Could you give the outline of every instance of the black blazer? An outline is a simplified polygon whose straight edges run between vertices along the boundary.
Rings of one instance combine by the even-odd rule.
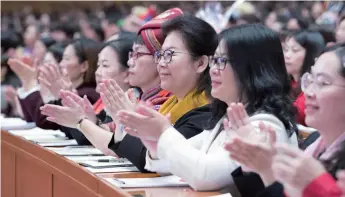
[[[112,150],[119,156],[127,158],[130,161],[142,172],[148,172],[144,169],[146,162],[146,154],[147,150],[139,138],[130,135],[126,135],[122,141],[114,143],[114,135],[108,146],[108,148]],[[211,116],[211,105],[205,105],[205,106],[194,109],[188,112],[181,117],[176,122],[174,126],[186,139],[190,138],[200,133],[204,130],[207,125],[207,123]]]
[[[237,168],[232,174],[233,179],[236,186],[241,195],[241,197],[285,197],[284,193],[283,185],[279,184],[281,183],[276,182],[269,186],[265,188],[265,187],[259,175],[255,173],[249,173],[243,172],[241,168]],[[304,142],[302,145],[303,149],[304,149],[311,144],[320,136],[318,132],[315,132],[309,136],[308,137]]]

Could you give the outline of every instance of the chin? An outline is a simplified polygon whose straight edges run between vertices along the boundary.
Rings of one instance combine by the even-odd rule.
[[[217,90],[213,90],[212,88],[211,93],[212,97],[217,99],[222,100]]]
[[[305,122],[308,127],[311,127],[316,129],[317,125],[317,124],[319,121],[318,119],[313,116],[306,116],[305,118]]]

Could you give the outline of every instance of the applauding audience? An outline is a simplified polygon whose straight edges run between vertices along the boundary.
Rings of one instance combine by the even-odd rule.
[[[253,157],[252,154],[247,154],[242,151],[230,152],[230,157],[236,160],[245,166],[251,166],[251,169],[260,175],[267,188],[262,191],[258,196],[284,196],[283,191],[290,196],[308,196],[306,193],[314,192],[315,196],[320,186],[316,186],[318,182],[313,180],[326,172],[335,178],[336,172],[345,168],[344,155],[345,146],[344,119],[344,109],[342,103],[345,98],[345,94],[343,90],[345,87],[344,65],[345,51],[345,47],[340,47],[335,50],[326,52],[319,57],[310,73],[305,73],[302,78],[301,86],[306,98],[306,123],[315,128],[320,132],[321,136],[302,153],[296,149],[279,145],[275,148],[273,140],[267,143],[258,143],[258,141],[247,141],[243,138],[238,138],[227,145],[229,150],[239,147],[247,152],[256,153],[257,157]],[[271,131],[271,139],[275,139],[274,134]],[[275,180],[281,182],[284,187],[279,184]],[[314,158],[322,162],[313,161]]]
[[[288,96],[290,89],[288,76],[285,67],[282,49],[279,38],[275,33],[261,25],[247,25],[232,28],[221,33],[221,40],[215,55],[210,58],[210,72],[212,83],[212,94],[216,99],[213,106],[213,116],[210,123],[210,130],[205,130],[200,134],[188,140],[180,134],[178,128],[171,127],[171,123],[162,115],[143,105],[138,106],[135,113],[128,111],[119,112],[121,122],[131,128],[129,133],[145,140],[156,142],[156,149],[151,147],[146,157],[146,168],[152,171],[169,172],[179,176],[196,190],[218,190],[232,183],[231,174],[239,165],[229,157],[223,146],[228,137],[238,133],[250,138],[257,135],[249,129],[258,127],[259,122],[264,122],[275,128],[280,142],[297,144],[294,119],[293,108]],[[223,118],[226,114],[227,107],[234,111],[229,114],[229,121],[235,116],[237,125],[231,125]],[[175,35],[173,30],[168,36],[163,46]],[[248,128],[246,132],[237,131],[243,126]],[[262,44],[269,47],[265,50],[260,50]],[[234,104],[234,102],[243,102],[245,106]],[[248,55],[252,58],[244,58]],[[242,117],[246,119],[243,123]],[[245,114],[249,114],[250,118]]]

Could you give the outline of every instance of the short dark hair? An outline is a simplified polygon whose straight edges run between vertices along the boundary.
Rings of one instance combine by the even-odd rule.
[[[213,55],[218,45],[218,39],[217,34],[213,27],[203,20],[191,15],[182,15],[174,18],[164,23],[162,27],[163,35],[164,38],[170,33],[175,31],[181,33],[182,37],[185,42],[187,49],[194,58],[198,58],[202,56],[209,56]],[[196,94],[201,94],[199,93],[205,92],[208,97],[211,98],[211,81],[209,73],[209,67],[207,67],[199,79],[196,89]]]
[[[105,44],[103,48],[107,47],[108,46],[112,48],[118,55],[122,70],[127,70],[129,67],[127,63],[128,59],[128,54],[132,48],[132,46],[136,37],[134,33],[133,32],[132,36],[128,36],[124,38],[121,38],[116,40],[110,41]]]
[[[103,30],[100,24],[101,24],[99,20],[100,19],[92,18],[94,19],[90,19],[88,22],[89,25],[91,29],[93,29],[100,40],[101,41],[103,41],[105,39],[105,35]]]
[[[51,53],[52,53],[53,56],[58,63],[60,63],[62,59],[63,55],[63,52],[66,46],[66,44],[60,43],[56,43],[52,45],[48,48],[48,50],[47,51]]]
[[[23,40],[20,34],[17,33],[13,31],[9,30],[10,31],[2,31],[1,34],[1,46],[3,49],[3,53],[7,52],[8,49],[12,48],[14,49],[22,45],[23,45]]]
[[[80,64],[81,63],[87,61],[88,63],[88,69],[86,73],[85,72],[84,82],[90,84],[96,84],[95,79],[95,72],[97,68],[98,53],[99,53],[102,46],[102,43],[95,41],[94,40],[85,38],[81,38],[76,40],[72,43],[71,44],[75,50],[75,52],[78,58]]]
[[[221,40],[224,40],[227,50],[227,55],[236,80],[237,87],[240,92],[240,102],[245,103],[247,114],[252,115],[258,112],[263,112],[275,115],[284,125],[289,135],[296,131],[295,116],[297,110],[293,107],[292,100],[289,95],[290,91],[290,81],[286,69],[281,43],[278,35],[268,28],[260,24],[248,24],[234,27],[223,31],[220,35]],[[228,105],[216,98],[213,102],[213,116],[209,126],[216,124],[226,113]],[[263,46],[266,48],[263,50]]]
[[[40,40],[44,45],[47,49],[51,46],[55,44],[56,42],[52,37],[48,36],[40,38]]]

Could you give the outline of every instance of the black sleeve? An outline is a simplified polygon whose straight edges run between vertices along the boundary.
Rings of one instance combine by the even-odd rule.
[[[255,196],[265,189],[265,187],[259,175],[255,173],[249,172],[251,173],[243,172],[241,168],[241,167],[238,168],[232,172],[232,176],[237,188],[241,195],[241,197],[251,197]]]
[[[139,138],[128,135],[125,136],[122,141],[115,143],[114,140],[114,134],[108,146],[108,148],[115,152],[118,156],[126,158],[136,166],[140,172],[149,172],[145,169],[146,159],[146,152],[147,150]]]
[[[277,182],[274,182],[273,184],[265,188],[265,189],[255,196],[256,197],[287,197],[284,194],[284,190],[283,185]]]
[[[147,150],[139,138],[128,135],[126,135],[121,142],[115,143],[113,138],[108,145],[108,148],[115,152],[119,156],[127,158],[131,162],[142,172],[149,172],[145,170],[146,160],[146,152]],[[188,112],[179,119],[176,122],[174,126],[186,139],[188,139],[200,133],[204,130],[204,124],[210,117],[211,113],[209,109],[205,107],[197,109]]]

